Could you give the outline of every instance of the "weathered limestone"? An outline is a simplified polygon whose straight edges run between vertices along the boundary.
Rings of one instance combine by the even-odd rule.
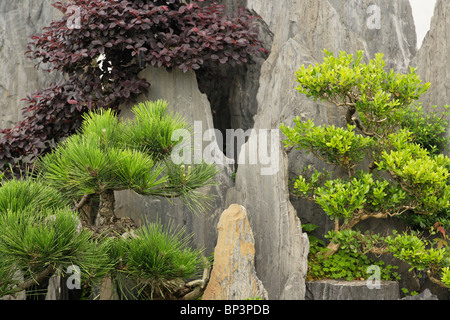
[[[450,34],[450,2],[445,0],[437,0],[435,7],[434,15],[432,19],[430,29],[423,41],[422,45],[413,61],[411,62],[411,66],[416,67],[419,75],[423,82],[430,82],[431,86],[427,93],[421,96],[420,100],[427,111],[431,110],[432,106],[437,106],[441,107],[450,104],[450,71],[449,67],[450,63],[450,41],[448,41]]]
[[[400,300],[416,300],[414,301],[423,300],[438,300],[438,298],[437,296],[432,294],[430,290],[427,288],[421,293],[417,295],[413,296],[408,296]]]
[[[50,5],[53,1],[47,0],[16,0],[12,1],[0,1],[0,128],[10,128],[14,123],[22,118],[22,114],[21,109],[26,106],[21,99],[27,98],[27,95],[46,87],[51,83],[60,79],[60,74],[56,73],[48,73],[34,67],[36,62],[27,58],[24,54],[27,50],[27,44],[33,34],[42,32],[42,28],[49,25],[52,20],[57,18],[61,13]]]
[[[293,272],[287,281],[286,281],[284,289],[280,297],[281,300],[303,300],[305,299],[305,295],[303,290],[299,290],[299,288],[301,288],[305,286],[304,274],[301,272],[294,272],[294,274]]]
[[[218,238],[216,247],[214,253],[214,263],[209,283],[203,295],[203,300],[242,300],[250,298],[259,298],[268,299],[268,295],[262,283],[257,277],[254,264],[255,250],[253,233],[247,218],[246,209],[242,206],[234,204],[224,211],[220,219],[217,227],[218,231]]]
[[[369,288],[366,281],[353,281],[321,280],[323,281],[306,282],[307,290],[306,299],[309,300],[399,300],[399,289],[398,282],[392,281],[382,281],[379,288]]]
[[[409,67],[409,63],[416,54],[417,39],[411,6],[408,0],[387,1],[379,0],[376,1],[370,0],[348,1],[338,0],[328,0],[339,14],[343,25],[356,34],[365,42],[365,50],[369,52],[372,57],[374,53],[383,52],[388,60],[387,67],[392,68],[399,72],[407,72]],[[375,20],[378,14],[380,15],[379,23]]]
[[[253,165],[240,165],[236,177],[236,187],[228,191],[229,203],[234,201],[252,209],[249,213],[249,219],[255,233],[256,265],[258,275],[269,293],[270,299],[280,299],[287,282],[291,287],[290,291],[294,290],[299,297],[304,297],[305,291],[304,283],[307,267],[307,257],[309,250],[309,245],[307,235],[302,233],[300,221],[295,210],[289,201],[288,185],[287,158],[285,153],[280,149],[275,149],[279,156],[279,165],[280,169],[275,175],[261,175],[259,166]],[[301,273],[301,281],[292,282],[288,280],[296,273]]]

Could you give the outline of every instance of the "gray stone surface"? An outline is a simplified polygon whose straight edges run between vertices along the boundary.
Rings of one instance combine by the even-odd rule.
[[[303,289],[305,285],[303,272],[295,272],[291,274],[289,278],[286,282],[282,293],[280,297],[280,300],[304,300],[305,298],[305,293]]]
[[[412,296],[408,296],[404,298],[400,299],[403,300],[438,300],[438,298],[435,294],[434,296],[429,289],[425,289],[423,292],[417,295]]]
[[[415,57],[417,50],[417,38],[413,19],[411,6],[408,0],[398,0],[394,1],[384,0],[362,0],[358,1],[328,0],[339,14],[343,24],[365,42],[365,50],[369,52],[372,57],[374,53],[383,52],[388,60],[387,68],[393,68],[399,72],[407,72],[409,67],[409,62]],[[371,17],[376,18],[378,7],[380,15],[380,23],[370,19]]]
[[[42,32],[43,27],[49,25],[52,20],[60,16],[61,13],[50,5],[54,1],[48,0],[2,0],[0,3],[0,128],[8,128],[12,127],[14,123],[22,118],[22,114],[21,109],[26,106],[25,102],[20,100],[27,97],[27,95],[46,87],[52,82],[60,78],[60,74],[54,73],[48,73],[34,67],[36,62],[29,59],[24,54],[27,50],[27,44],[33,34]]]
[[[287,158],[283,150],[277,149],[280,157],[279,162],[280,170],[274,175],[261,175],[259,166],[253,165],[240,165],[236,179],[236,188],[228,191],[229,202],[242,203],[245,207],[253,209],[249,213],[249,219],[254,231],[256,252],[256,266],[259,277],[268,291],[270,299],[279,299],[287,283],[291,286],[291,290],[296,291],[299,297],[304,297],[304,279],[307,268],[307,257],[309,250],[309,245],[307,235],[302,233],[300,221],[295,210],[289,201],[288,196],[287,173]],[[296,273],[301,273],[300,281],[293,282],[288,280]]]
[[[425,110],[431,110],[433,106],[438,106],[438,110],[443,110],[442,106],[450,104],[450,47],[450,41],[448,41],[450,32],[450,2],[445,0],[437,0],[435,7],[434,13],[429,31],[425,37],[421,47],[410,66],[417,67],[419,76],[423,82],[430,82],[431,86],[428,92],[422,96],[420,100],[425,108]]]
[[[306,300],[399,300],[399,287],[397,282],[393,281],[381,281],[379,289],[370,289],[367,285],[366,281],[348,281],[326,280],[320,280],[322,281],[307,282],[306,285],[307,291],[306,296]]]

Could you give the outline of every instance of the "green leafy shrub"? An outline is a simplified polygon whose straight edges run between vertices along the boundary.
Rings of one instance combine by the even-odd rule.
[[[313,255],[308,264],[308,280],[317,280],[328,279],[354,281],[355,280],[367,280],[372,275],[369,271],[372,266],[379,266],[381,271],[381,276],[380,280],[390,281],[399,279],[398,273],[395,271],[398,267],[390,265],[385,265],[383,261],[377,261],[369,259],[367,256],[360,253],[355,253],[344,250],[339,250],[329,258],[325,258],[322,247],[322,250],[313,250]]]
[[[381,275],[380,273],[381,280],[398,280],[397,266],[387,265],[382,261],[378,261],[368,258],[366,253],[371,251],[375,244],[378,244],[381,240],[378,236],[374,236],[367,234],[362,236],[358,231],[351,230],[340,231],[338,235],[330,231],[326,238],[342,243],[338,251],[330,257],[326,256],[327,249],[325,242],[309,234],[317,228],[317,226],[307,224],[302,226],[303,231],[307,232],[310,240],[310,251],[309,255],[307,279],[311,281],[316,280],[329,279],[353,281],[354,280],[367,280],[371,275],[370,268],[374,266],[380,267]]]
[[[418,260],[413,251],[398,252],[393,238],[384,238],[370,233],[362,234],[355,229],[361,222],[370,219],[382,219],[407,216],[406,221],[415,221],[416,225],[437,222],[428,217],[441,215],[441,221],[446,221],[446,214],[450,207],[450,158],[436,152],[448,142],[443,136],[448,124],[447,111],[426,115],[420,107],[414,107],[414,102],[428,90],[430,84],[422,84],[414,69],[407,74],[397,74],[393,70],[386,72],[383,55],[379,54],[367,63],[363,62],[363,51],[353,55],[343,52],[337,57],[326,50],[323,64],[302,66],[297,73],[298,91],[315,100],[324,100],[345,111],[346,127],[340,128],[333,126],[317,126],[311,120],[303,121],[299,118],[294,119],[294,128],[282,124],[281,129],[286,137],[285,146],[305,150],[327,164],[343,169],[348,174],[332,179],[330,172],[307,169],[294,181],[294,194],[318,204],[335,223],[334,231],[328,234],[330,241],[325,250],[317,253],[321,258],[319,266],[330,269],[328,258],[335,264],[350,263],[342,258],[343,250],[353,259],[366,260],[362,257],[369,252],[380,254],[393,251],[397,257],[418,266]],[[433,249],[433,244],[412,236],[397,239],[417,246],[414,250],[423,250],[421,255],[430,278],[434,281],[440,273],[438,267],[447,267],[441,248]]]
[[[401,125],[413,134],[413,141],[427,150],[432,154],[436,154],[448,148],[449,138],[444,136],[449,126],[448,115],[449,115],[448,106],[444,106],[444,112],[436,112],[437,106],[433,106],[433,111],[430,113],[426,113],[421,105],[410,106],[404,114]]]
[[[288,139],[284,142],[286,147],[298,146],[297,149],[305,149],[309,152],[313,153],[316,157],[329,164],[335,164],[339,165],[348,171],[353,170],[366,156],[365,151],[369,148],[374,145],[373,139],[369,137],[364,137],[354,133],[355,126],[349,125],[345,128],[341,128],[333,126],[316,126],[311,119],[303,123],[298,116],[294,121],[296,127],[293,129],[282,124],[281,129]]]
[[[447,287],[450,287],[450,268],[448,267],[446,267],[442,269],[442,273],[441,280]]]

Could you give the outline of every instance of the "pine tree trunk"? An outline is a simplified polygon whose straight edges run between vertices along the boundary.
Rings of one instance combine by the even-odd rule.
[[[125,217],[118,218],[115,214],[115,199],[114,190],[106,190],[100,193],[99,205],[97,217],[95,225],[87,228],[89,229],[99,236],[117,237],[136,229],[136,226],[131,218]]]
[[[100,194],[100,200],[98,214],[99,214],[99,218],[97,222],[98,225],[101,226],[105,225],[114,224],[115,216],[115,200],[114,191],[112,190],[106,190],[101,193]]]

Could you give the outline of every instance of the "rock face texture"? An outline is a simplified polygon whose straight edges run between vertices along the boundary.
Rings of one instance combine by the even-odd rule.
[[[244,300],[250,298],[259,298],[268,299],[268,295],[262,283],[257,277],[254,264],[255,250],[253,233],[248,220],[245,207],[234,204],[224,211],[220,219],[217,227],[218,231],[218,238],[214,253],[214,263],[209,283],[203,295],[203,300]]]
[[[12,127],[15,122],[21,119],[21,109],[25,107],[24,102],[20,100],[24,98],[29,94],[46,87],[52,82],[59,78],[59,74],[50,74],[41,70],[34,68],[35,62],[26,58],[24,54],[27,50],[27,44],[31,35],[41,32],[43,27],[49,25],[51,21],[59,16],[60,12],[49,5],[54,1],[46,0],[6,0],[0,2],[0,120],[0,128],[7,128]]]
[[[435,7],[434,15],[431,22],[430,30],[424,39],[423,43],[411,65],[417,68],[422,81],[432,83],[429,91],[421,97],[421,101],[424,107],[430,110],[432,106],[436,105],[441,107],[450,103],[450,46],[450,42],[447,40],[450,36],[450,24],[449,20],[450,14],[450,2],[443,0],[437,0]]]
[[[392,281],[384,281],[380,283],[379,288],[369,288],[366,281],[351,281],[353,282],[330,280],[321,280],[323,281],[307,282],[307,289],[306,300],[375,300],[373,301],[381,300],[397,300],[400,298],[399,293],[399,287],[398,282]]]
[[[330,3],[339,14],[342,23],[364,41],[365,51],[369,52],[371,55],[378,52],[383,52],[388,59],[388,68],[393,68],[398,72],[407,72],[411,60],[416,54],[417,39],[413,20],[412,11],[409,0],[397,1],[373,1],[369,0],[355,1],[329,0]]]
[[[437,296],[432,294],[430,290],[429,289],[425,289],[423,292],[417,295],[413,296],[408,296],[402,299],[403,300],[438,300]]]
[[[389,64],[398,71],[405,70],[416,51],[416,37],[411,9],[408,1],[309,1],[289,0],[278,2],[267,0],[248,0],[246,6],[260,16],[273,36],[270,57],[262,64],[257,97],[257,110],[254,127],[255,133],[259,130],[278,129],[281,123],[292,125],[294,116],[300,116],[303,120],[312,119],[318,124],[344,124],[343,112],[332,106],[313,102],[296,92],[295,73],[302,64],[308,65],[320,62],[323,57],[323,48],[336,53],[342,50],[352,54],[361,49],[365,51],[368,59],[383,50]],[[280,147],[273,157],[279,160],[278,173],[264,176],[260,174],[261,165],[240,164],[237,171],[235,188],[229,191],[230,201],[241,204],[249,208],[249,219],[255,234],[257,271],[272,299],[284,299],[295,293],[298,299],[304,298],[305,294],[304,278],[306,271],[308,248],[308,240],[301,230],[301,223],[313,223],[322,227],[321,234],[331,227],[325,216],[319,209],[304,201],[289,197],[289,181],[297,175],[300,169],[310,164],[320,168],[321,164],[303,153],[295,150],[287,151]],[[369,23],[373,16],[369,8],[374,3],[379,10],[378,14],[379,23]],[[243,147],[243,153],[249,148],[248,144]]]
[[[185,115],[191,123],[201,121],[201,131],[217,127],[221,129],[254,129],[249,134],[249,140],[242,149],[243,154],[252,155],[252,142],[259,141],[257,153],[269,155],[270,163],[259,161],[254,165],[248,161],[238,164],[235,179],[230,178],[236,167],[223,165],[222,172],[217,178],[218,185],[203,191],[217,195],[208,213],[192,214],[178,201],[169,201],[144,197],[125,192],[116,193],[116,206],[118,215],[130,216],[137,222],[146,219],[153,221],[159,218],[165,223],[171,219],[194,234],[193,245],[205,248],[205,255],[211,254],[218,239],[217,225],[222,212],[232,204],[238,203],[248,209],[248,218],[254,237],[256,273],[267,291],[270,299],[304,299],[306,292],[305,279],[309,246],[308,240],[301,227],[302,223],[312,223],[321,226],[317,233],[324,234],[332,225],[317,207],[289,196],[289,183],[305,165],[311,164],[318,168],[322,165],[301,151],[283,149],[281,135],[272,141],[269,136],[261,140],[264,130],[278,130],[280,124],[293,125],[292,118],[312,119],[318,124],[344,124],[343,112],[335,107],[310,100],[296,92],[295,72],[302,66],[322,62],[323,49],[337,53],[341,50],[351,53],[364,49],[367,60],[379,52],[384,52],[389,66],[397,71],[405,71],[416,54],[416,37],[411,9],[408,0],[221,0],[231,11],[238,6],[245,6],[261,17],[261,34],[270,53],[266,60],[257,56],[246,66],[234,69],[224,69],[214,84],[207,87],[199,74],[184,74],[180,71],[148,68],[141,75],[149,80],[151,86],[149,96],[143,96],[142,100],[166,99],[173,109]],[[29,93],[43,87],[53,80],[51,76],[33,68],[33,61],[27,61],[23,55],[28,37],[49,23],[55,13],[48,0],[0,1],[0,121],[9,124],[17,119],[20,113],[19,101]],[[418,55],[417,63],[425,76],[439,85],[436,92],[447,91],[447,47],[445,32],[449,27],[442,10],[448,10],[447,0],[438,0],[438,17],[433,20],[433,26],[441,35],[430,33]],[[129,115],[124,107],[123,117]]]

